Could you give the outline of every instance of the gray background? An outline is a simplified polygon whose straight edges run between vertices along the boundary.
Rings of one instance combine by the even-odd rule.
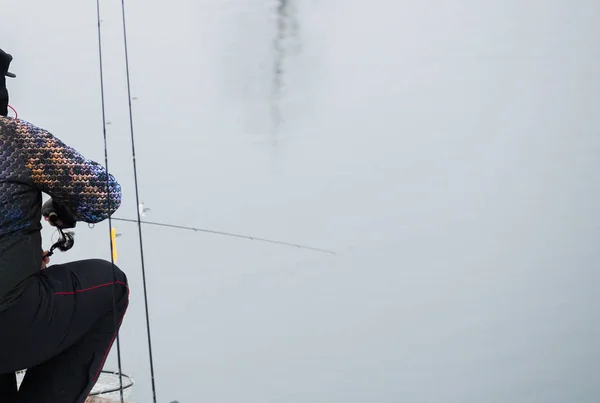
[[[158,399],[162,402],[310,402],[314,403],[403,402],[597,402],[600,398],[599,230],[597,211],[599,202],[600,29],[594,27],[600,16],[599,1],[488,0],[418,1],[305,0],[287,4],[286,29],[280,29],[276,0],[175,0],[171,2],[127,0],[134,113],[141,198],[151,210],[146,219],[253,235],[335,249],[338,256],[207,234],[143,227]],[[1,46],[14,55],[11,101],[22,118],[46,128],[90,158],[104,162],[100,104],[95,1],[21,0],[2,6]],[[110,169],[124,186],[124,203],[116,216],[136,218],[119,1],[102,0],[102,10]],[[119,223],[119,262],[132,283],[131,305],[120,334],[124,369],[136,378],[134,401],[151,402],[138,239],[135,224]],[[76,248],[53,258],[54,263],[89,257],[109,257],[108,224],[78,228]],[[106,367],[116,368],[115,348]],[[50,246],[52,231],[46,228],[45,247]],[[278,61],[284,72],[273,73]]]

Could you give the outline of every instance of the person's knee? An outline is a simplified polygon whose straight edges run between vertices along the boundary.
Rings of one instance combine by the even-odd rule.
[[[117,295],[117,303],[120,308],[119,310],[125,311],[129,304],[129,288],[128,279],[126,275],[115,263],[108,261],[103,261],[105,266],[107,270],[111,270],[112,274],[112,278],[116,283],[115,291],[120,291]]]
[[[122,284],[128,287],[128,279],[124,271],[121,270],[118,266],[114,265],[114,274],[117,282]]]
[[[98,267],[99,269],[108,271],[112,273],[111,278],[115,279],[117,283],[123,283],[124,285],[128,285],[128,280],[126,274],[113,262],[107,260],[101,259],[91,259],[90,262],[94,267]]]
[[[101,259],[90,259],[89,264],[97,270],[105,271],[105,277],[115,282],[117,286],[115,290],[119,290],[120,291],[117,296],[117,300],[121,306],[122,305],[127,306],[129,301],[129,288],[128,279],[125,273],[113,262]]]

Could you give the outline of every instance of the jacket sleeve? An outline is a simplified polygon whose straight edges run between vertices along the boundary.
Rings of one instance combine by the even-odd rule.
[[[53,203],[66,207],[76,221],[95,223],[105,220],[115,212],[121,205],[121,187],[114,177],[107,172],[104,167],[96,162],[86,159],[73,148],[65,144],[50,133],[27,122],[20,120],[16,123],[17,138],[22,150],[29,179],[32,185],[41,191],[51,196]]]

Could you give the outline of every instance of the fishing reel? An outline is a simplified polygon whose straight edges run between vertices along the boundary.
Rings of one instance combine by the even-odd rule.
[[[63,252],[70,250],[74,245],[74,231],[64,231],[62,226],[58,224],[60,220],[57,213],[53,212],[48,215],[49,221],[55,226],[60,235],[59,239],[52,245],[49,251],[45,256],[49,257],[53,255],[55,250],[57,249]]]
[[[63,252],[70,250],[74,245],[74,231],[64,231],[69,228],[75,228],[76,224],[76,220],[74,219],[72,214],[70,214],[67,208],[49,199],[42,208],[42,213],[44,217],[47,217],[48,221],[56,228],[59,233],[59,238],[51,247],[47,255],[48,257],[53,255],[55,250],[57,249]]]

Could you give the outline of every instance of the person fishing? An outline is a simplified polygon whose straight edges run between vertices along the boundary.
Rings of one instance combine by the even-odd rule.
[[[73,236],[63,230],[75,227],[77,222],[98,223],[110,217],[121,205],[121,187],[114,177],[99,164],[84,157],[49,132],[28,122],[8,116],[8,91],[5,77],[16,77],[8,71],[14,57],[0,49],[0,403],[84,403],[100,374],[129,304],[129,286],[125,273],[109,261],[98,259],[89,259],[54,265],[47,265],[54,249],[67,250],[73,243]],[[48,252],[42,249],[42,217],[61,233],[61,238]],[[18,390],[15,371],[27,370]],[[42,205],[42,192],[51,197]]]

